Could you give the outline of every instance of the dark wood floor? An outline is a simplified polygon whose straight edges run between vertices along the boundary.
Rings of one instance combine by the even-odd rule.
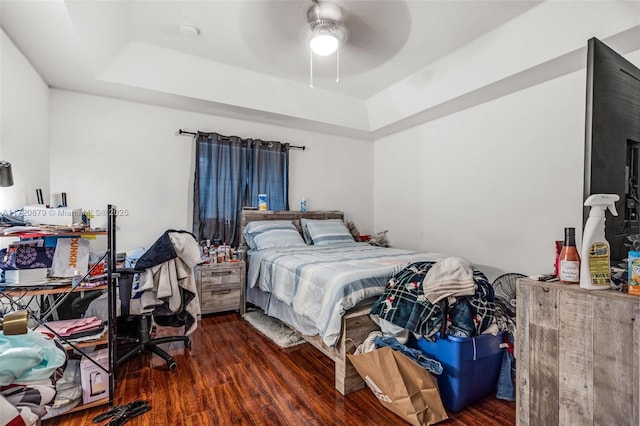
[[[170,349],[178,364],[177,370],[168,371],[162,359],[155,355],[145,354],[129,361],[118,370],[114,404],[119,405],[138,399],[145,399],[152,407],[150,411],[125,423],[132,426],[141,425],[173,426],[188,425],[384,425],[408,424],[382,406],[367,388],[344,397],[334,389],[333,363],[308,343],[284,351],[258,333],[236,313],[204,316],[192,338],[192,349],[183,349],[181,344],[172,342]],[[448,425],[515,425],[515,403],[498,400],[491,395],[458,413],[449,412],[450,419],[439,424]],[[109,407],[105,405],[43,421],[43,426],[90,425],[93,417],[105,411]]]

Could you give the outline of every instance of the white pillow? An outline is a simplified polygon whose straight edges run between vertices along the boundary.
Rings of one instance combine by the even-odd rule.
[[[349,242],[354,242],[353,237],[342,220],[338,219],[330,219],[322,220],[306,219],[302,218],[301,223],[302,227],[307,243],[315,245],[328,245]]]
[[[246,226],[243,232],[247,244],[251,249],[258,250],[262,250],[267,248],[284,247],[307,246],[298,231],[291,221],[253,221]]]

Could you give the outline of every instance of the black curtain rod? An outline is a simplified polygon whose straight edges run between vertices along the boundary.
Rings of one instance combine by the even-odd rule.
[[[186,134],[194,136],[197,136],[197,133],[195,132],[186,131],[181,129],[179,129],[178,132],[181,135]],[[303,152],[306,148],[306,146],[301,146],[289,145],[290,148],[303,150]]]

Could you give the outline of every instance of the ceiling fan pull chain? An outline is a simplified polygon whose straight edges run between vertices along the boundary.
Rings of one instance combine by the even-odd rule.
[[[339,83],[340,80],[339,75],[339,68],[340,50],[340,46],[338,45],[336,52],[336,83]]]
[[[310,66],[309,71],[310,69],[309,78],[309,87],[313,89],[314,88],[313,81],[313,52],[310,48],[309,50],[310,54]]]

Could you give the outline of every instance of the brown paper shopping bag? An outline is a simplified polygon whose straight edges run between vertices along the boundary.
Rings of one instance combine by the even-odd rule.
[[[410,423],[417,426],[432,425],[448,418],[446,411],[442,403],[436,379],[425,369],[402,353],[393,350],[389,347],[385,347],[361,354],[347,356],[367,385],[381,402],[383,406],[390,410]]]

